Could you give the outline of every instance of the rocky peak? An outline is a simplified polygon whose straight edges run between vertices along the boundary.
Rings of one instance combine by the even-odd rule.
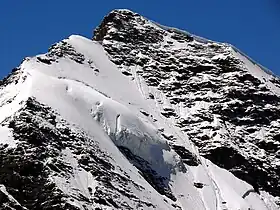
[[[157,103],[165,103],[156,97],[163,93],[171,103],[166,105],[172,107],[171,111],[167,112],[163,110],[161,115],[172,120],[195,144],[202,155],[216,164],[230,171],[238,177],[253,185],[256,191],[263,190],[280,197],[280,161],[279,157],[280,145],[279,139],[280,107],[280,91],[278,83],[279,78],[270,74],[237,49],[228,44],[210,41],[177,29],[166,27],[150,21],[130,11],[117,10],[109,14],[95,32],[94,40],[100,41],[108,53],[111,59],[119,68],[123,74],[136,81],[143,79],[147,84],[146,93],[147,97]],[[169,143],[174,145],[174,139]]]
[[[239,209],[274,210],[279,209],[279,146],[280,142],[279,95],[279,79],[264,71],[238,50],[227,44],[213,42],[174,28],[162,26],[128,10],[115,10],[106,16],[100,26],[95,30],[94,41],[74,35],[50,47],[47,53],[27,59],[0,83],[0,209],[45,209],[95,210],[104,209],[228,209],[232,210]]]
[[[162,33],[165,33],[161,30],[157,30],[154,28],[150,27],[148,23],[149,21],[143,17],[138,14],[128,10],[114,10],[105,17],[102,22],[94,31],[94,35],[93,39],[97,41],[103,41],[104,39],[109,40],[115,40],[119,41],[133,44],[137,44],[137,42],[156,43],[162,40]]]

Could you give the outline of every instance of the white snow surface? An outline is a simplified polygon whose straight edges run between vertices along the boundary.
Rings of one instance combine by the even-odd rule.
[[[8,193],[6,187],[4,185],[0,184],[0,193],[1,197],[5,197],[4,196],[8,199],[9,203],[18,207],[19,207],[24,210],[26,210],[28,209],[24,207],[20,205],[20,204],[13,196]],[[6,209],[10,209],[10,206],[8,205],[5,206],[5,205],[4,206],[8,208]]]
[[[277,209],[271,200],[264,195],[260,196],[253,191],[253,187],[237,178],[229,172],[218,167],[209,161],[199,156],[197,151],[186,135],[176,128],[171,120],[162,118],[160,112],[170,105],[169,101],[157,90],[148,90],[154,92],[156,97],[160,98],[165,103],[159,104],[153,100],[147,100],[148,88],[144,81],[139,77],[135,80],[131,80],[123,75],[119,69],[110,61],[102,46],[98,43],[77,35],[73,35],[64,40],[85,57],[84,65],[65,57],[59,58],[58,62],[54,62],[50,65],[39,62],[35,56],[23,62],[20,68],[24,72],[25,80],[4,90],[15,97],[12,102],[0,108],[1,121],[21,108],[21,102],[29,96],[35,97],[38,101],[51,107],[55,110],[70,124],[79,128],[98,141],[100,147],[112,157],[112,163],[121,166],[136,183],[144,187],[144,191],[134,190],[135,195],[140,198],[152,202],[159,209],[176,209],[170,204],[175,203],[183,209],[200,210],[206,209],[211,210],[225,209],[234,210],[253,209],[258,210]],[[87,187],[94,189],[98,184],[90,173],[80,168],[71,151],[65,149],[64,154],[65,162],[69,163],[74,169],[73,177],[66,181],[64,177],[52,177],[52,179],[63,192],[71,196],[75,195],[77,191],[87,198],[92,198]],[[177,199],[176,203],[160,194],[140,175],[137,170],[115,146],[122,146],[128,148],[134,154],[146,160],[157,173],[169,179],[170,189]],[[159,130],[163,130],[168,135],[173,135],[180,144],[198,156],[202,163],[198,166],[189,166],[184,164],[180,158],[169,146]],[[15,142],[10,136],[8,128],[0,127],[0,143],[7,143],[15,147]],[[83,209],[82,203],[77,200],[71,201],[78,207]],[[204,188],[196,188],[193,183],[202,183]],[[88,210],[95,208],[87,205]],[[94,71],[92,66],[100,71]],[[143,111],[149,114],[143,116]],[[90,60],[91,66],[86,62]],[[157,119],[156,123],[153,119]]]

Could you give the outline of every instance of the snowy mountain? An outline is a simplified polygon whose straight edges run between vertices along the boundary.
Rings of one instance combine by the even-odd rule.
[[[239,209],[272,210],[280,209],[280,79],[229,44],[213,42],[177,29],[162,26],[128,10],[115,10],[106,16],[100,25],[95,30],[93,40],[74,35],[52,46],[47,53],[26,59],[1,82],[0,99],[0,209],[68,209],[72,210],[111,209],[148,209],[235,210]]]

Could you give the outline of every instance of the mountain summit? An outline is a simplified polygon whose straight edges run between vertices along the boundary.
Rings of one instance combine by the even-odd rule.
[[[37,210],[65,209],[74,210],[129,209],[188,209],[195,210],[236,209],[277,210],[280,206],[280,79],[230,44],[214,42],[174,28],[162,26],[128,10],[114,10],[105,17],[102,22],[94,31],[93,40],[74,35],[50,47],[47,53],[26,59],[1,82],[0,99],[0,209]]]

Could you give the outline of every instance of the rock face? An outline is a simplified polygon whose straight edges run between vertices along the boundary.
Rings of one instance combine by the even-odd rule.
[[[230,45],[201,39],[182,31],[157,25],[133,12],[117,10],[105,17],[102,23],[95,31],[94,40],[100,41],[108,53],[112,61],[129,77],[137,80],[140,76],[153,89],[160,90],[170,101],[171,112],[162,112],[163,117],[171,118],[182,131],[187,134],[198,147],[200,154],[219,166],[228,170],[241,179],[253,185],[256,190],[264,190],[276,196],[280,196],[280,161],[279,157],[280,147],[279,134],[280,112],[279,105],[280,99],[279,78],[262,70],[256,63],[248,64],[250,60]],[[157,100],[151,93],[152,99]]]
[[[14,69],[10,75],[1,82],[0,93],[0,209],[46,209],[95,210],[104,209],[208,209],[280,209],[280,135],[278,127],[280,127],[279,103],[280,99],[280,80],[259,66],[237,49],[227,44],[213,42],[179,30],[158,25],[133,12],[126,10],[115,10],[106,16],[94,34],[94,41],[74,35],[50,47],[49,51],[45,54],[25,59],[20,66]]]

